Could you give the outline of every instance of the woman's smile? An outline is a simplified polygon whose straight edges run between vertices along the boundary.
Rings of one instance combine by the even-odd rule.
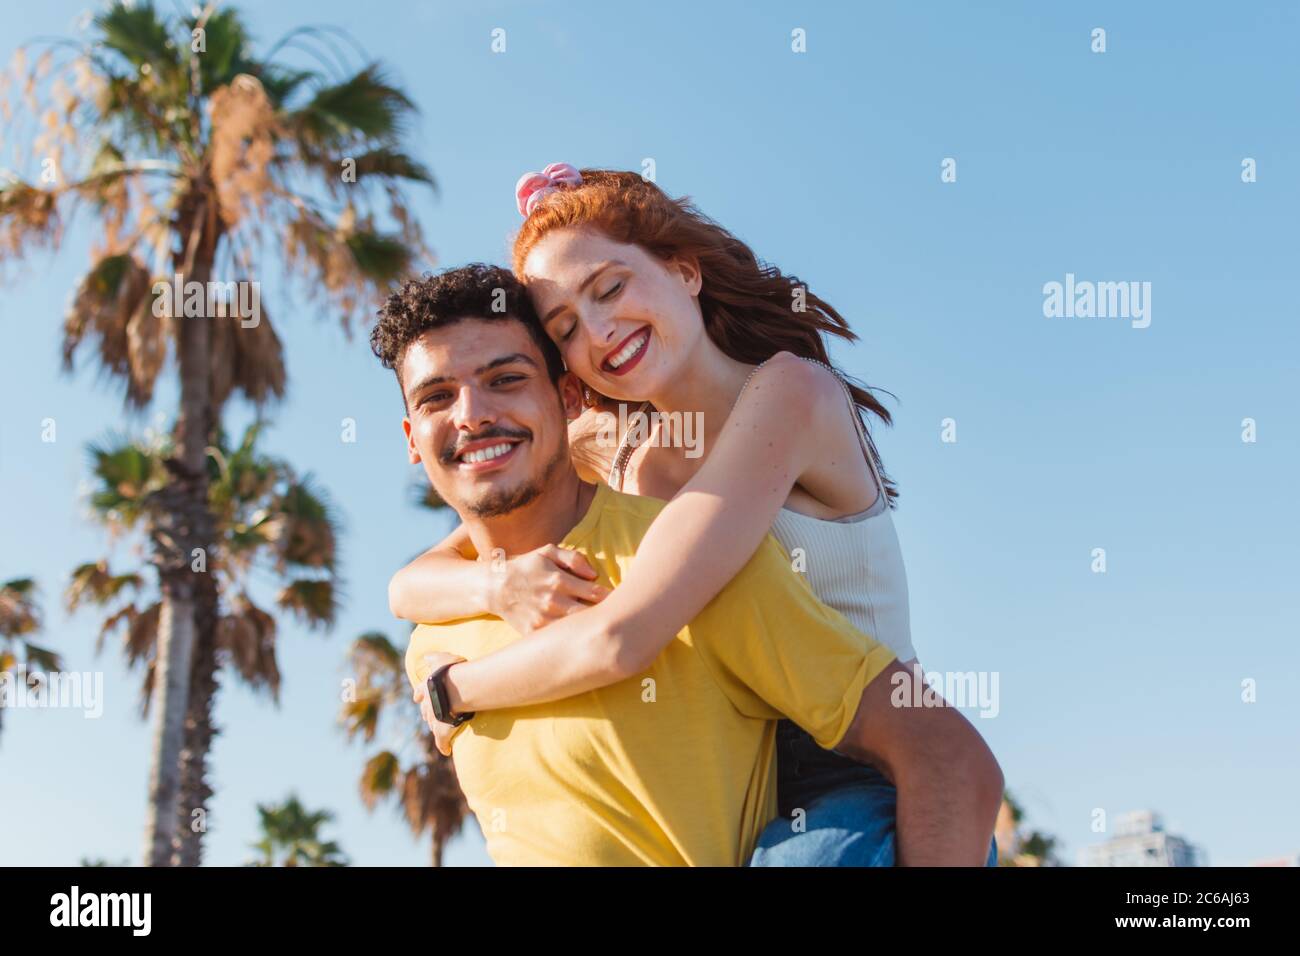
[[[647,325],[634,332],[626,338],[607,355],[600,365],[602,371],[612,375],[619,376],[626,374],[640,362],[648,350],[652,329]]]

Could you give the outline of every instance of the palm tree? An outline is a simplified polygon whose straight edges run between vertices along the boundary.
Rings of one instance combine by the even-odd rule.
[[[60,670],[62,666],[58,655],[29,641],[28,636],[40,632],[42,625],[37,586],[31,578],[19,578],[0,583],[0,683],[10,683],[15,692],[20,679],[26,689],[28,674],[34,671]],[[4,695],[0,695],[0,717],[3,717]]]
[[[279,805],[259,804],[258,810],[263,838],[251,846],[260,852],[260,857],[245,864],[251,866],[302,866],[329,867],[348,866],[348,861],[335,841],[323,841],[319,832],[321,827],[334,819],[329,811],[308,812],[296,796],[291,794],[285,802]]]
[[[999,866],[1023,867],[1060,866],[1060,861],[1056,853],[1057,839],[1036,829],[1027,831],[1024,826],[1026,814],[1023,808],[1010,792],[1006,790],[998,816],[995,833],[998,844]]]
[[[209,507],[219,548],[208,558],[207,579],[214,584],[213,628],[202,630],[193,655],[182,758],[177,845],[172,863],[196,866],[201,860],[203,825],[212,791],[206,779],[207,756],[216,733],[212,718],[220,667],[230,665],[244,682],[277,700],[281,677],[276,658],[277,620],[255,603],[250,593],[255,577],[279,587],[276,605],[313,629],[331,626],[337,610],[337,521],[327,501],[310,477],[299,478],[287,463],[261,454],[256,446],[260,425],[249,426],[237,447],[229,445],[221,432],[208,457]],[[75,568],[66,596],[70,611],[89,603],[112,611],[102,624],[99,642],[119,630],[129,665],[143,664],[142,713],[147,713],[159,670],[161,595],[142,568],[114,574],[106,557]],[[148,526],[157,495],[167,487],[168,439],[158,438],[153,445],[117,441],[90,448],[98,486],[91,498],[92,513],[115,535]]]
[[[461,829],[468,809],[451,760],[438,752],[432,734],[427,730],[413,705],[403,663],[403,654],[381,632],[366,632],[354,641],[348,658],[356,676],[356,687],[346,697],[340,718],[350,741],[360,735],[367,744],[373,742],[384,713],[394,713],[397,722],[395,747],[383,749],[366,759],[360,782],[361,798],[369,811],[382,799],[394,800],[416,838],[427,829],[431,834],[431,865],[441,866],[445,843]],[[405,764],[401,755],[411,751],[415,754]]]
[[[214,547],[205,458],[227,397],[236,392],[258,403],[283,395],[285,380],[280,341],[265,312],[228,318],[224,301],[180,310],[161,293],[173,276],[186,288],[224,279],[234,290],[259,289],[260,249],[281,249],[285,292],[293,278],[347,325],[417,260],[430,257],[418,225],[407,213],[402,183],[434,184],[429,171],[400,149],[415,105],[375,61],[351,66],[346,34],[317,27],[295,30],[259,56],[238,13],[210,2],[190,16],[160,14],[150,2],[117,0],[92,19],[87,41],[51,40],[31,65],[21,47],[13,65],[15,106],[0,94],[2,128],[40,170],[39,183],[0,169],[0,259],[14,260],[33,249],[58,247],[64,218],[86,203],[102,231],[65,322],[63,350],[66,368],[84,342],[93,339],[102,369],[124,382],[127,405],[145,407],[171,351],[181,383],[174,442],[155,518],[153,562],[160,578],[158,680],[145,841],[145,862],[160,866],[172,857],[189,676],[196,632],[213,626],[214,588],[190,567],[194,549]],[[291,51],[313,56],[319,69],[295,69],[281,59]],[[391,226],[387,232],[375,219],[382,210]]]

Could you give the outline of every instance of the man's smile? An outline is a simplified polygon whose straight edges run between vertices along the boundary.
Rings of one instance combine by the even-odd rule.
[[[523,444],[524,439],[510,437],[496,436],[469,442],[456,452],[452,459],[460,471],[477,474],[504,467],[515,457],[517,449]]]

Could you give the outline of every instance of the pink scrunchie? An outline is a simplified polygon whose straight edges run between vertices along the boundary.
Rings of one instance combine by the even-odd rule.
[[[521,215],[527,218],[542,198],[554,191],[557,185],[561,183],[576,185],[581,184],[582,178],[578,169],[568,163],[552,163],[542,171],[525,173],[517,182],[515,189],[518,209]]]

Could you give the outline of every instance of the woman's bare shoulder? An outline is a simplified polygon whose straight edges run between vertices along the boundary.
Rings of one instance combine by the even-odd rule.
[[[778,421],[797,422],[813,426],[821,420],[820,415],[844,401],[842,387],[834,373],[827,368],[783,350],[771,357],[753,373],[736,406],[736,412],[759,413],[770,421],[773,414],[779,416]]]

